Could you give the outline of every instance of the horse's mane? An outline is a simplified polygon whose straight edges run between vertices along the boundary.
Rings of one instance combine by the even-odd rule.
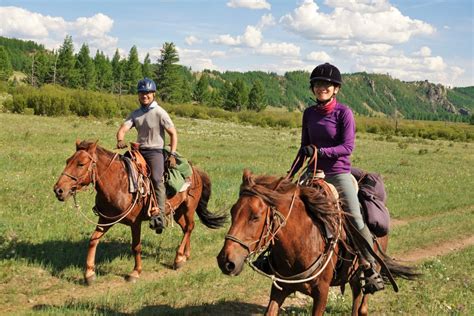
[[[277,206],[283,201],[290,202],[296,189],[296,195],[304,203],[306,212],[319,224],[326,226],[334,235],[337,231],[338,219],[342,212],[337,205],[338,202],[332,197],[328,197],[325,192],[323,187],[319,186],[310,187],[297,185],[289,180],[284,178],[279,178],[272,176],[265,175],[252,178],[249,182],[244,181],[240,188],[240,195],[246,195],[257,196],[271,206]]]
[[[84,140],[77,144],[77,150],[87,150],[89,149],[91,145],[95,144],[97,142],[92,141]],[[114,153],[98,145],[97,144],[96,150],[98,153],[99,154],[103,154],[107,156],[111,156],[115,154]]]

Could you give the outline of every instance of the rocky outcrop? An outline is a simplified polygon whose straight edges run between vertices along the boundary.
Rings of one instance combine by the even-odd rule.
[[[432,107],[433,112],[437,112],[438,108],[441,107],[445,110],[451,113],[456,113],[458,112],[454,105],[447,99],[447,88],[440,84],[432,84],[425,80],[422,85],[426,92],[426,96]]]

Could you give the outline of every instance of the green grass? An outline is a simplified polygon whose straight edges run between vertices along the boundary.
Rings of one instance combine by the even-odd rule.
[[[240,309],[244,314],[263,313],[261,304],[266,304],[271,282],[247,269],[237,278],[225,277],[218,269],[215,258],[223,243],[228,226],[217,231],[209,230],[198,222],[192,236],[192,258],[181,271],[169,269],[182,234],[176,226],[157,236],[144,225],[143,234],[144,273],[137,284],[127,284],[122,278],[133,269],[133,259],[130,254],[130,230],[124,225],[115,225],[100,242],[97,254],[98,282],[89,289],[82,284],[82,274],[89,236],[95,228],[77,213],[71,201],[60,203],[55,199],[52,188],[65,165],[65,160],[75,152],[75,139],[100,139],[100,145],[111,150],[115,144],[115,132],[122,121],[72,117],[55,118],[7,114],[0,115],[0,229],[0,314],[105,314],[136,313],[141,315],[164,314],[168,315],[229,313]],[[474,184],[474,144],[468,143],[398,138],[359,133],[353,160],[355,166],[384,175],[389,197],[388,204],[392,217],[409,223],[392,229],[389,254],[399,254],[472,235],[474,197],[470,192]],[[174,118],[179,134],[179,151],[210,175],[213,187],[209,208],[214,211],[228,211],[237,198],[243,168],[249,168],[256,174],[285,175],[299,146],[300,133],[298,129],[279,129],[240,125],[234,123],[194,119]],[[398,294],[388,291],[376,295],[370,308],[377,314],[465,314],[473,306],[466,303],[463,310],[461,297],[466,302],[472,301],[472,277],[468,278],[468,289],[453,281],[463,277],[461,265],[473,265],[469,261],[472,249],[442,259],[444,276],[452,279],[447,283],[437,279],[438,264],[423,264],[423,271],[429,276],[415,283],[401,282],[402,292]],[[350,299],[333,295],[328,308],[328,315],[346,314]],[[95,193],[90,190],[78,194],[78,201],[88,218],[95,220],[91,210]],[[132,131],[126,138],[131,142],[135,136]]]

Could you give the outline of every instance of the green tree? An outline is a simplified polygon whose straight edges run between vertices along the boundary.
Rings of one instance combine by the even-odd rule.
[[[73,44],[72,37],[68,35],[64,40],[63,45],[59,48],[58,55],[56,77],[57,82],[67,87],[74,87],[77,82],[77,72],[74,67],[76,61],[74,55],[74,48]]]
[[[184,103],[187,103],[192,101],[192,90],[190,82],[183,76],[181,80],[182,81],[181,88],[181,92],[180,101]]]
[[[249,93],[246,85],[243,80],[239,78],[231,84],[231,88],[227,90],[228,92],[225,100],[224,101],[224,107],[226,110],[237,111],[246,110],[248,103],[248,97]]]
[[[130,51],[129,54],[124,73],[124,80],[126,88],[130,94],[137,94],[136,86],[138,81],[143,78],[142,71],[142,67],[139,61],[138,56],[138,52],[136,46],[133,46]]]
[[[78,86],[84,89],[88,90],[92,90],[96,88],[96,74],[94,62],[90,56],[90,52],[89,48],[87,44],[83,44],[80,49],[79,53],[77,54],[75,68],[78,74]]]
[[[53,66],[54,60],[56,56],[43,50],[42,50],[35,53],[34,64],[34,74],[35,78],[34,80],[39,87],[49,82],[52,82],[52,73],[51,73]]]
[[[209,106],[214,107],[223,107],[224,99],[222,92],[218,89],[214,88],[210,93],[209,98],[209,103],[208,101]]]
[[[150,55],[147,52],[147,56],[146,54],[142,67],[142,73],[143,77],[152,78],[153,74],[153,71],[151,63]]]
[[[112,90],[114,93],[118,93],[120,96],[122,93],[123,84],[124,76],[124,67],[125,61],[122,61],[118,49],[117,49],[112,59],[111,63],[112,69],[113,83]]]
[[[204,73],[203,72],[195,87],[193,93],[193,100],[201,104],[206,104],[209,100],[210,93],[209,92],[209,82],[208,77],[209,76]]]
[[[7,51],[4,46],[0,46],[0,80],[7,80],[13,73],[13,68]]]
[[[179,70],[180,66],[175,64],[180,60],[175,46],[172,42],[165,42],[161,50],[161,55],[158,61],[158,66],[156,75],[157,79],[157,95],[165,102],[175,103],[180,101],[181,97],[180,89],[182,83],[180,79]]]
[[[251,111],[252,110],[259,112],[265,109],[267,105],[265,101],[265,93],[262,82],[259,80],[255,80],[249,94],[248,107]]]
[[[97,78],[96,81],[96,86],[97,90],[102,91],[111,91],[113,84],[113,71],[112,66],[108,58],[103,54],[105,53],[97,51],[94,60]]]

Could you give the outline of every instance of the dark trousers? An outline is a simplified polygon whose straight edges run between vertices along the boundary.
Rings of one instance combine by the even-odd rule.
[[[158,201],[158,206],[162,215],[165,211],[166,191],[164,183],[162,180],[164,171],[164,159],[163,150],[159,149],[140,149],[140,151],[151,170],[151,178],[155,191],[156,196]]]

